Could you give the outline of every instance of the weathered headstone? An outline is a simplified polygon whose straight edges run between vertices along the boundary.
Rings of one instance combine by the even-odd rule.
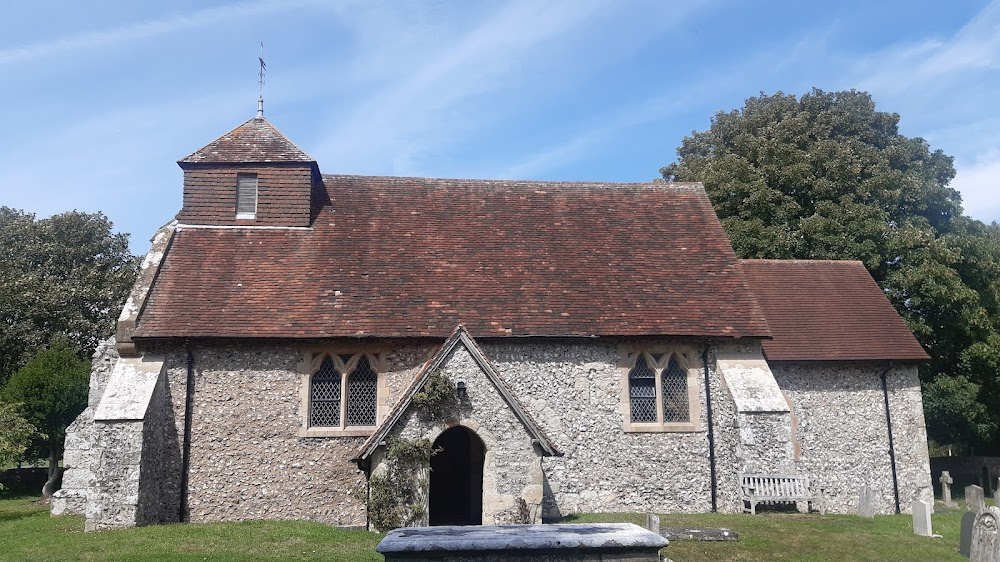
[[[994,493],[994,497],[995,505],[999,507],[1000,507],[1000,487],[998,487],[998,488]]]
[[[949,471],[943,471],[938,481],[940,481],[942,490],[942,498],[945,504],[952,504],[951,487],[953,480],[950,475]]]
[[[869,518],[874,518],[875,512],[875,503],[877,495],[876,491],[871,487],[864,483],[859,490],[859,499],[858,516]]]
[[[921,536],[932,536],[931,513],[930,505],[926,502],[919,500],[915,500],[912,504],[912,513],[914,533]]]
[[[973,528],[976,517],[979,513],[970,511],[966,511],[962,516],[960,530],[960,542],[959,549],[961,554],[966,557],[969,557],[971,548]]]
[[[970,562],[1000,562],[1000,508],[994,507],[989,507],[980,512],[976,516],[973,528],[970,555]]]
[[[970,485],[965,488],[965,497],[967,505],[967,509],[974,512],[982,511],[985,507],[984,492],[983,488],[977,485]]]
[[[659,517],[655,514],[649,512],[646,519],[646,529],[656,534],[660,534],[660,521]]]

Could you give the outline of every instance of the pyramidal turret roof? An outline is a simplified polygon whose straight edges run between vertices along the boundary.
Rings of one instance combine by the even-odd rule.
[[[311,163],[316,161],[291,142],[263,117],[254,117],[181,160],[177,163],[240,163],[244,162],[263,163],[283,163],[296,162]]]

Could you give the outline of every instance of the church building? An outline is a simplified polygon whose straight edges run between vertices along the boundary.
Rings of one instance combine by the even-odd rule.
[[[67,432],[64,485],[53,501],[53,513],[85,513],[88,531],[176,521],[299,519],[353,527],[370,525],[395,443],[425,443],[437,451],[413,479],[417,500],[407,524],[548,522],[576,512],[739,512],[741,474],[806,475],[832,513],[856,513],[861,485],[875,490],[877,512],[890,513],[933,498],[917,364],[928,358],[860,261],[738,260],[702,186],[697,183],[603,183],[377,177],[329,174],[259,114],[178,162],[183,171],[183,207],[155,236],[112,338],[95,352],[89,406]]]

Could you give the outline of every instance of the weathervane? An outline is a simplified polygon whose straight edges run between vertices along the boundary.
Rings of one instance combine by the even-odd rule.
[[[258,99],[257,118],[262,120],[263,116],[263,106],[262,91],[265,81],[266,64],[263,58],[263,44],[261,41],[261,50],[260,55],[258,58],[260,67],[258,75],[259,95]]]

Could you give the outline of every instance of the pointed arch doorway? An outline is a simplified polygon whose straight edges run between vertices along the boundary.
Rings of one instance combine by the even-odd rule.
[[[485,445],[479,436],[473,431],[463,426],[455,426],[441,433],[432,446],[442,450],[431,458],[431,464],[429,500],[429,525],[478,525],[482,523],[483,471],[485,456]]]

